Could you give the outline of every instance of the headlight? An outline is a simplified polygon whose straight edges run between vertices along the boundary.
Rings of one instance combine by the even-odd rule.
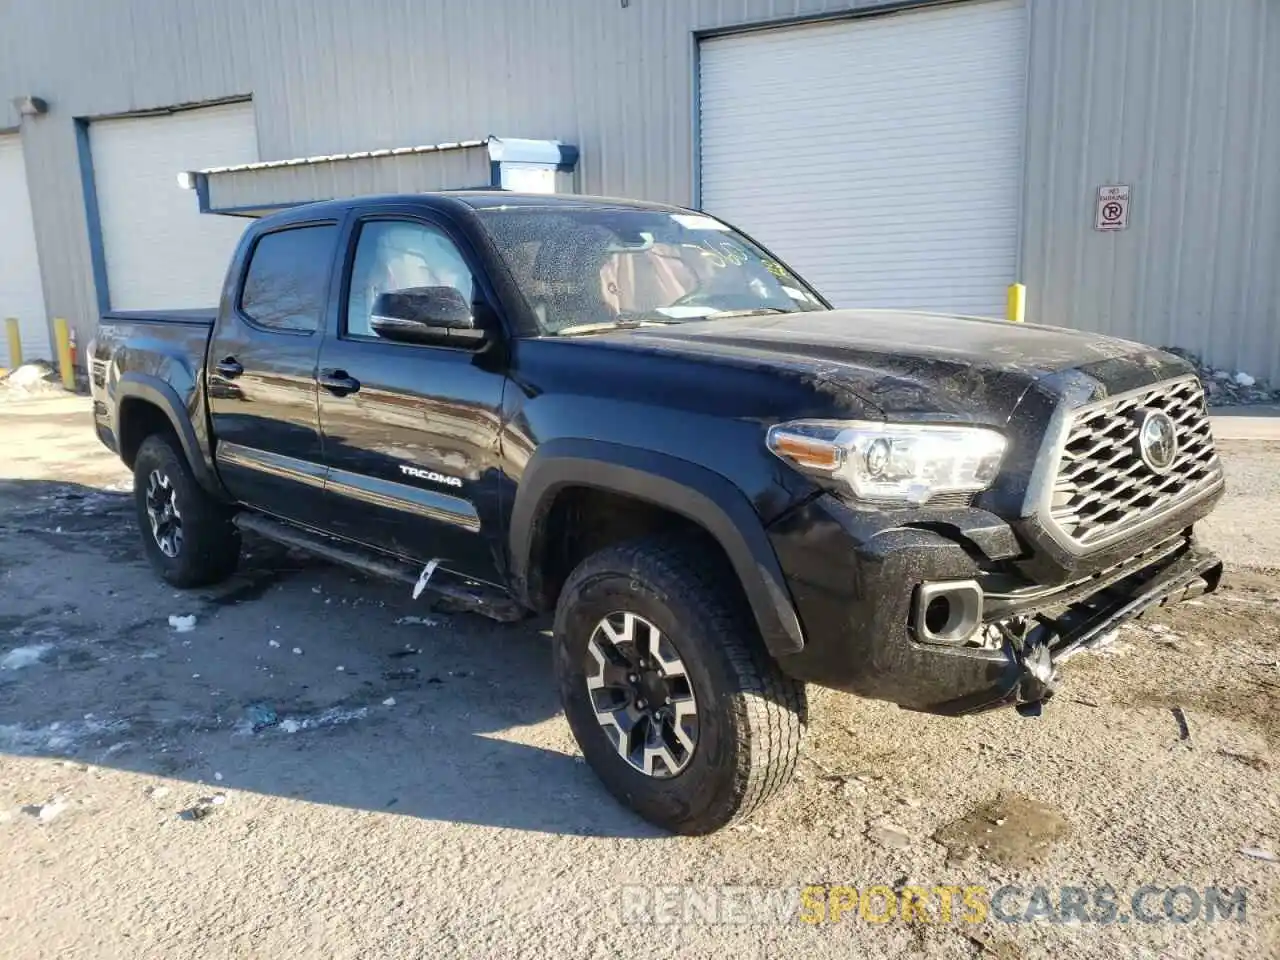
[[[774,454],[808,474],[841,480],[858,499],[886,505],[900,504],[921,505],[937,494],[985,491],[996,478],[1007,440],[997,431],[978,427],[918,425],[870,422],[805,420],[779,424],[768,429],[767,445]]]

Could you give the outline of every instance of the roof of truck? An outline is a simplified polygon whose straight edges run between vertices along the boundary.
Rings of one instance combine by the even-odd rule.
[[[365,196],[317,202],[289,207],[262,218],[259,223],[269,224],[338,215],[353,207],[404,206],[419,206],[431,209],[455,209],[464,206],[477,210],[504,208],[594,208],[632,208],[677,212],[686,209],[672,205],[640,200],[567,194],[522,193],[494,190],[458,190],[450,191]]]

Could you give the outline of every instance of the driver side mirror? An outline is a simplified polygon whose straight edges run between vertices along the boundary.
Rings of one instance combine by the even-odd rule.
[[[370,326],[377,336],[392,341],[417,343],[466,349],[477,349],[487,341],[488,333],[477,325],[470,302],[456,288],[447,286],[430,286],[404,289],[382,293],[375,298],[370,316]]]

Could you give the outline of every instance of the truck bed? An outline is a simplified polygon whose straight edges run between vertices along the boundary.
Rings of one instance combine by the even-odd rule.
[[[199,402],[200,385],[208,341],[216,318],[215,309],[175,309],[164,311],[112,311],[104,314],[91,348],[90,371],[96,425],[99,436],[111,449],[119,449],[115,416],[127,393],[151,403],[163,403],[175,419],[175,429],[181,433],[181,424],[189,425]],[[200,456],[194,445],[189,455]]]

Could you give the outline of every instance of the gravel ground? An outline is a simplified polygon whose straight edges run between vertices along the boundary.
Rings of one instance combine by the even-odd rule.
[[[1110,648],[1067,664],[1067,688],[1038,721],[1003,712],[949,721],[819,690],[812,697],[813,722],[796,784],[757,820],[707,839],[665,837],[616,806],[581,762],[553,696],[545,622],[502,626],[412,603],[406,591],[255,542],[237,579],[214,590],[175,593],[150,575],[134,530],[125,471],[93,439],[85,400],[55,398],[0,405],[0,915],[0,957],[171,957],[662,956],[961,957],[1280,957],[1280,855],[1280,590],[1279,561],[1280,431],[1254,421],[1218,421],[1232,491],[1205,531],[1230,564],[1225,590],[1125,628]],[[1000,906],[1020,923],[961,911],[943,923],[937,894],[924,920],[877,922],[884,895],[831,921],[857,890],[883,884],[898,897],[948,884],[1011,889]],[[1165,888],[1247,888],[1245,917],[1175,923],[1162,917]],[[1063,887],[1084,888],[1093,920],[1098,886],[1114,887],[1119,912],[1110,924],[1044,915],[1036,887],[1060,907]],[[1161,888],[1143,901],[1152,923],[1131,915],[1131,895],[1147,884]],[[1196,903],[1185,889],[1172,902],[1185,917]],[[190,631],[171,625],[170,616],[195,616]]]

